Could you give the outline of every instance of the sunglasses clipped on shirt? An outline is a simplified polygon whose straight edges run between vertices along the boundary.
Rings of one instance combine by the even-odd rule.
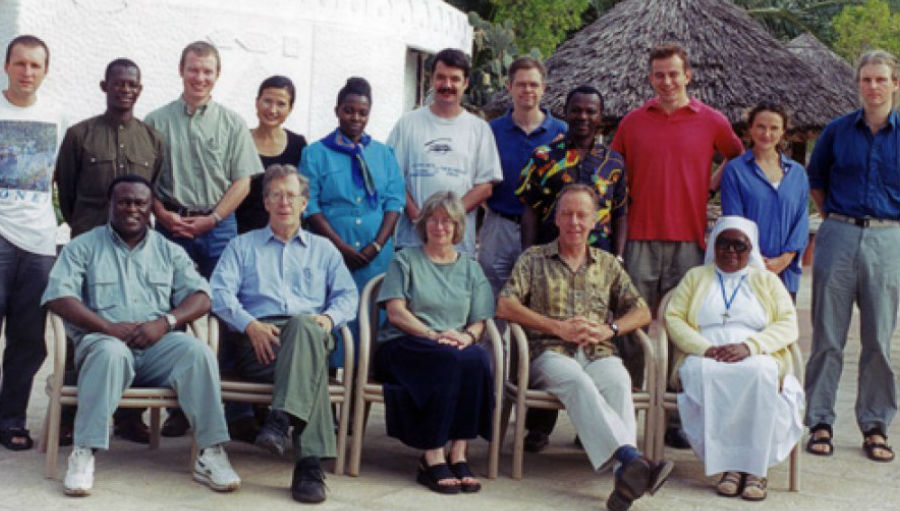
[[[750,245],[747,243],[741,240],[722,238],[718,238],[715,243],[715,249],[725,251],[730,249],[738,253],[744,253],[750,249]]]

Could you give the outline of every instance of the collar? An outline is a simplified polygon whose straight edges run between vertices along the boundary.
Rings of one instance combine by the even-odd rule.
[[[786,174],[793,166],[792,160],[783,154],[779,152],[780,165]],[[755,155],[752,150],[748,148],[743,154],[738,157],[748,166],[751,163],[755,163]]]
[[[889,126],[892,131],[900,127],[900,114],[897,109],[892,109],[888,117],[887,127]],[[865,122],[865,116],[864,109],[861,108],[853,114],[853,121],[854,125],[867,129],[869,129]]]
[[[559,252],[558,238],[545,245],[545,255],[550,258],[561,259]],[[588,245],[588,249],[587,258],[590,263],[594,263],[597,262],[598,257],[595,251],[600,249],[595,249]]]
[[[100,115],[101,122],[109,127],[114,128],[118,128],[119,126],[123,126],[126,128],[130,128],[138,119],[133,115],[128,121],[122,122],[116,119],[106,113]]]
[[[198,106],[194,112],[194,114],[204,115],[209,107],[213,104],[213,100],[211,96],[203,105]],[[191,116],[188,109],[188,105],[183,96],[184,95],[179,95],[177,102],[180,104],[181,108],[185,115]]]
[[[547,131],[552,127],[551,125],[557,120],[547,108],[540,107],[540,111],[546,116],[542,122],[532,133],[536,133],[540,131]],[[503,117],[504,121],[507,123],[506,130],[517,130],[522,132],[521,128],[516,124],[512,118],[513,109],[511,108],[506,111]]]
[[[304,230],[301,226],[289,241],[290,242],[296,241],[305,247],[309,247],[310,238],[310,234]],[[267,224],[263,231],[265,235],[265,241],[268,242],[274,240],[280,243],[287,244],[277,237],[269,224]]]
[[[682,111],[686,109],[694,113],[699,112],[701,107],[701,102],[695,98],[689,96],[689,103],[683,107],[677,109],[669,115]],[[648,110],[658,110],[662,113],[662,109],[659,105],[659,97],[655,97],[645,102],[644,108]]]
[[[112,240],[113,244],[127,251],[136,251],[145,247],[153,231],[148,225],[144,236],[133,248],[128,246],[128,245],[115,230],[109,222],[106,223],[106,231]]]

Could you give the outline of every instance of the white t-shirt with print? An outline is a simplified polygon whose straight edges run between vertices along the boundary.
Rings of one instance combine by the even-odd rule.
[[[61,113],[37,101],[29,107],[19,107],[9,102],[4,95],[0,94],[0,236],[25,251],[43,255],[56,255],[55,242],[57,225],[52,200],[52,180],[56,158],[65,126]]]
[[[400,166],[403,171],[407,189],[417,206],[421,208],[426,199],[436,192],[452,191],[460,198],[476,185],[502,181],[503,177],[498,153],[493,135],[488,123],[465,110],[456,117],[448,119],[436,116],[427,106],[415,110],[403,116],[394,127],[387,140],[387,144],[393,147]],[[423,244],[409,219],[404,213],[398,224],[396,239],[397,247],[417,246]],[[467,215],[465,234],[457,249],[474,257],[476,234],[476,210]]]

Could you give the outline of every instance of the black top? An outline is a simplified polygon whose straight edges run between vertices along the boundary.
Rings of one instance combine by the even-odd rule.
[[[251,177],[250,191],[248,195],[235,212],[239,234],[255,229],[265,227],[268,222],[268,213],[264,210],[263,199],[263,173]],[[273,164],[289,164],[299,168],[302,150],[308,145],[304,137],[289,130],[285,129],[287,136],[287,141],[284,151],[278,156],[269,156],[259,155],[264,169]]]

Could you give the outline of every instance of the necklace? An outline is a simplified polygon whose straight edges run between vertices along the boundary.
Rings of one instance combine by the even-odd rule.
[[[727,298],[722,274],[717,271],[716,274],[719,281],[723,300],[726,311],[721,315],[723,326],[731,318],[729,311],[736,297],[736,295],[746,277],[746,274],[742,276],[732,293],[730,298]]]

